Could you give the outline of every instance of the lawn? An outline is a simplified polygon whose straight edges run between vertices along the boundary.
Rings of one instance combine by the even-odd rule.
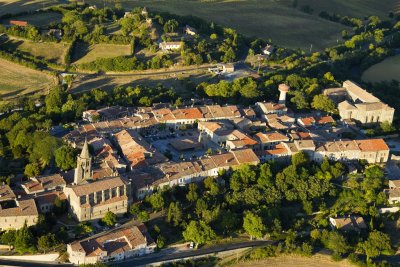
[[[60,2],[64,2],[66,1],[54,0],[0,0],[0,16],[6,14],[12,14],[37,10],[37,9],[50,6],[55,4],[59,4]]]
[[[362,76],[362,80],[369,82],[375,82],[396,80],[400,81],[400,55],[396,55],[398,56],[393,56],[388,58],[381,62],[375,65],[374,65],[365,71]]]
[[[16,96],[40,91],[48,89],[55,85],[56,81],[54,77],[40,71],[35,70],[1,59],[0,60],[0,97],[4,99],[4,100],[12,98]]]
[[[276,257],[269,258],[264,260],[256,261],[252,261],[236,264],[232,266],[236,267],[260,267],[264,266],[285,267],[312,267],[317,266],[332,267],[349,267],[354,265],[345,260],[338,262],[333,261],[329,256],[317,254],[311,257],[303,257],[295,255],[283,255]]]
[[[46,26],[50,23],[57,23],[61,21],[62,16],[60,13],[54,12],[45,12],[43,13],[31,14],[27,15],[11,17],[6,19],[1,22],[4,23],[8,23],[9,20],[17,20],[26,21],[30,24],[38,27],[42,27]]]
[[[74,64],[80,64],[94,61],[98,58],[110,58],[119,56],[130,55],[130,45],[101,44],[96,44],[88,46],[83,43],[79,43],[74,50]]]
[[[65,52],[69,45],[65,43],[45,42],[36,42],[24,39],[18,38],[12,38],[7,41],[4,45],[15,50],[19,50],[23,52],[28,53],[36,57],[41,58],[48,60],[53,63],[60,64],[64,64],[64,56]]]

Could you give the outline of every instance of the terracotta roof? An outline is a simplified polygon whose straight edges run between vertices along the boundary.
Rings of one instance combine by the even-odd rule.
[[[353,82],[349,80],[347,80],[343,83],[343,87],[347,89],[350,93],[354,95],[363,102],[368,102],[370,103],[375,102],[379,102],[381,101],[370,93],[363,89],[359,86]]]
[[[46,193],[35,197],[35,200],[39,206],[47,204],[53,204],[57,197],[61,200],[65,200],[66,198],[65,194],[62,192],[57,191],[53,191],[53,192]]]
[[[24,27],[28,25],[28,22],[26,21],[12,20],[11,19],[9,23],[12,25],[14,25]]]
[[[117,187],[123,186],[124,184],[123,180],[119,177],[112,177],[110,178],[97,180],[89,183],[70,186],[74,192],[77,196],[81,196],[100,191]]]
[[[382,151],[384,150],[389,151],[389,148],[383,139],[369,139],[367,140],[358,140],[356,141],[361,151]]]
[[[138,134],[132,131],[123,130],[113,135],[121,149],[124,156],[128,161],[132,167],[136,167],[150,165],[163,162],[168,159],[163,155],[157,151]]]
[[[322,117],[318,119],[317,118],[317,123],[320,124],[332,123],[335,122],[333,118],[330,116],[326,116]]]
[[[14,199],[16,198],[16,196],[12,190],[8,185],[1,185],[0,188],[0,201]]]
[[[312,117],[307,117],[305,118],[300,118],[299,120],[303,125],[307,126],[311,126],[316,122],[314,118]]]
[[[366,229],[367,227],[362,217],[358,216],[351,216],[347,217],[344,217],[330,218],[335,221],[336,225],[335,227],[338,229],[343,230],[353,230],[357,228],[362,229]]]
[[[260,132],[254,135],[263,143],[275,142],[280,141],[289,141],[289,138],[286,136],[276,131],[274,132],[266,133],[262,133]]]
[[[46,175],[34,177],[32,177],[30,181],[24,184],[23,185],[24,188],[26,192],[30,194],[47,190],[55,189],[57,187],[64,187],[66,184],[65,180],[64,180],[60,174],[54,174],[50,175]]]
[[[238,162],[238,164],[257,163],[261,162],[260,161],[256,154],[254,153],[252,149],[242,149],[240,150],[234,150],[230,152],[235,156],[235,157]]]
[[[270,155],[278,155],[287,154],[288,152],[287,148],[281,143],[277,145],[276,145],[274,149],[269,150],[265,150],[265,154]]]
[[[19,216],[37,216],[38,212],[35,201],[32,199],[28,199],[24,200],[12,200],[16,202],[16,207],[8,208],[3,209],[2,207],[0,210],[0,217]]]
[[[127,228],[123,228],[117,229],[99,236],[80,241],[76,241],[70,244],[72,250],[78,252],[83,252],[88,257],[98,256],[105,252],[107,256],[112,256],[118,254],[122,252],[134,250],[138,247],[143,245],[146,246],[152,246],[156,245],[148,233],[146,228],[143,224],[138,226],[134,226]]]

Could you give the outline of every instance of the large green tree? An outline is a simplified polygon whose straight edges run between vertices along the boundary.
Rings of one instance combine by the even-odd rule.
[[[193,221],[192,219],[188,225],[183,233],[182,233],[185,240],[194,242],[196,248],[200,245],[207,243],[214,239],[216,235],[212,228],[203,221]]]
[[[243,227],[245,231],[249,234],[251,240],[254,237],[258,238],[262,238],[266,229],[265,226],[262,221],[262,218],[256,214],[251,212],[246,212],[243,221]]]

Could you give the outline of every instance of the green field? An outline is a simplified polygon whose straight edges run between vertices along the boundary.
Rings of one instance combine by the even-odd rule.
[[[5,19],[2,23],[8,23],[10,19],[11,20],[17,20],[26,21],[30,24],[39,27],[47,26],[50,23],[57,23],[61,21],[62,16],[60,13],[52,12],[43,12],[45,13],[29,14],[30,15],[17,16]]]
[[[165,11],[182,15],[194,15],[219,24],[237,29],[241,33],[248,36],[256,36],[266,40],[270,39],[274,42],[285,47],[309,49],[312,43],[314,49],[321,50],[341,40],[341,31],[348,28],[340,24],[321,19],[318,15],[320,11],[324,10],[341,14],[362,17],[374,14],[386,17],[398,0],[354,0],[350,1],[340,0],[299,0],[296,8],[292,8],[293,0],[218,0],[210,1],[194,0],[190,1],[172,0],[139,0],[135,1],[121,0],[122,5],[127,9],[131,9],[136,6],[147,6],[150,10]],[[300,7],[304,5],[310,5],[314,11],[312,15],[300,12]],[[87,0],[91,3],[102,4],[102,0]]]
[[[59,64],[63,64],[64,58],[64,54],[69,44],[64,43],[46,42],[34,42],[29,40],[18,38],[12,38],[7,41],[4,45],[14,50],[19,50],[23,52],[28,53],[34,56],[39,58],[43,58],[53,63]]]
[[[48,89],[55,85],[55,78],[47,74],[40,71],[35,70],[1,59],[0,60],[0,97],[4,99],[9,99],[14,97],[20,95],[37,92]]]
[[[97,58],[109,58],[126,55],[130,55],[130,45],[101,44],[97,44],[88,46],[80,42],[74,50],[74,64],[80,64],[94,61]]]
[[[58,0],[0,0],[0,16],[6,14],[12,14],[24,12],[37,10],[37,9],[50,6],[55,4],[59,4],[61,2]]]
[[[389,81],[394,80],[400,81],[400,55],[390,57],[379,63],[375,65],[374,65],[368,69],[363,73],[362,78],[364,81],[371,82]]]

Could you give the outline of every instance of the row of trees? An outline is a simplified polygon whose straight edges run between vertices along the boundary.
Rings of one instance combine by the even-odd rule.
[[[312,252],[314,247],[325,247],[335,252],[335,256],[340,257],[347,253],[358,252],[365,253],[368,258],[374,258],[383,253],[391,252],[390,240],[377,223],[381,218],[375,206],[385,203],[386,199],[381,193],[384,186],[383,170],[378,166],[366,166],[362,174],[355,181],[352,177],[344,184],[347,190],[333,185],[342,183],[342,177],[347,176],[345,166],[340,163],[331,162],[326,158],[319,164],[311,162],[306,153],[298,153],[292,157],[290,165],[269,162],[258,166],[245,165],[231,172],[221,172],[218,180],[209,177],[201,185],[191,184],[186,188],[177,187],[158,191],[146,198],[144,204],[131,206],[131,213],[146,219],[142,213],[149,208],[156,212],[166,208],[166,220],[172,229],[180,229],[183,238],[188,241],[192,241],[199,245],[213,242],[220,236],[231,236],[244,231],[251,238],[262,238],[267,236],[274,239],[284,238],[286,247],[291,251],[298,248],[304,252]],[[328,216],[354,213],[361,215],[370,224],[371,233],[359,232],[343,233],[331,230],[328,223]],[[170,237],[158,233],[158,237],[167,242]],[[305,231],[311,233],[310,237],[298,234]],[[319,215],[312,215],[314,211],[319,211]]]

